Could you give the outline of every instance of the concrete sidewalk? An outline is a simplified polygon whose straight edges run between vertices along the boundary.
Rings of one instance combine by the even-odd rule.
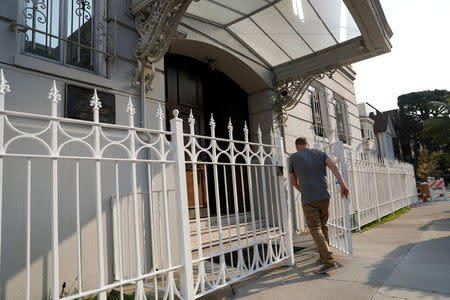
[[[316,275],[312,272],[320,266],[314,244],[308,236],[296,239],[295,246],[307,248],[296,254],[296,265],[292,267],[280,265],[247,280],[238,283],[206,298],[209,299],[256,299],[260,300],[305,299],[420,299],[450,299],[450,201],[439,201],[428,203],[421,203],[405,214],[393,221],[383,224],[363,233],[353,235],[354,256],[350,257],[335,253],[338,261],[343,266],[325,275]]]

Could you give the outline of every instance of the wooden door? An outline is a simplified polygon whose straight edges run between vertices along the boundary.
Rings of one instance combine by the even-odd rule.
[[[167,121],[173,117],[173,109],[179,109],[179,117],[183,119],[183,130],[186,134],[190,132],[188,120],[191,110],[195,120],[195,133],[198,135],[204,135],[203,87],[202,74],[195,67],[195,61],[174,55],[168,54],[165,59],[166,85],[166,93],[167,97],[166,108]],[[199,201],[200,215],[202,217],[207,215],[206,207],[206,185],[203,165],[197,165],[197,185]],[[193,164],[186,164],[186,171],[188,198],[188,203],[190,218],[195,217],[195,207],[193,169]]]
[[[210,135],[209,120],[212,112],[216,121],[216,137],[228,137],[227,123],[230,116],[233,121],[235,139],[244,140],[243,128],[244,122],[248,122],[248,95],[234,82],[224,74],[217,70],[210,70],[206,64],[188,57],[168,53],[165,57],[166,90],[167,100],[166,104],[168,120],[173,117],[172,113],[173,109],[178,109],[183,120],[184,132],[189,133],[188,117],[191,110],[196,120],[195,131],[198,135]],[[212,166],[198,165],[197,173],[200,211],[202,216],[206,216],[207,201],[206,196],[206,185],[208,189],[210,210],[211,215],[215,215],[217,210],[215,199],[214,180],[212,176],[205,178],[204,173],[212,174]],[[249,210],[250,205],[247,184],[242,191],[241,178],[246,182],[246,169],[236,168],[238,196],[238,208],[241,213],[245,210]],[[234,213],[233,196],[228,193],[232,190],[230,181],[231,175],[229,167],[227,171],[227,188],[221,183],[219,187],[220,207],[223,212],[227,209],[226,197],[228,199],[228,208],[230,213]],[[186,164],[186,170],[189,208],[191,216],[195,216],[193,210],[195,206],[194,195],[193,172],[192,164]],[[218,175],[219,182],[223,183],[223,173],[221,169]],[[207,161],[207,157],[200,157],[200,160]]]

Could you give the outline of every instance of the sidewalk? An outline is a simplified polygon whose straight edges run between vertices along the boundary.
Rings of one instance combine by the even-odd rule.
[[[296,265],[292,267],[282,265],[275,267],[252,278],[233,285],[204,299],[280,300],[287,299],[371,299],[375,300],[386,299],[450,299],[450,200],[420,204],[407,213],[392,221],[378,226],[361,234],[353,234],[354,255],[350,257],[335,252],[337,261],[344,266],[325,275],[315,275],[312,271],[320,266],[313,242],[308,236],[297,238],[294,245],[307,248],[296,254]]]

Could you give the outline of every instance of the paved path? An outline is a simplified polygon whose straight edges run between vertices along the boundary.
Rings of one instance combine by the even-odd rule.
[[[353,235],[354,256],[335,255],[343,267],[330,272],[329,275],[316,275],[311,272],[320,266],[317,262],[318,255],[311,240],[304,237],[296,242],[296,246],[306,246],[307,248],[296,255],[296,263],[295,267],[279,266],[261,274],[261,275],[236,284],[214,295],[210,295],[207,299],[277,300],[290,299],[370,299],[374,300],[387,299],[450,299],[450,200],[420,204],[394,221],[383,224],[363,233]]]

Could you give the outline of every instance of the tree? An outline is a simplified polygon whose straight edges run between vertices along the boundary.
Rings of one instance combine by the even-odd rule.
[[[449,176],[450,168],[450,153],[446,152],[435,152],[430,154],[430,159],[436,162],[437,166],[437,176],[439,177],[443,177],[447,180]]]
[[[435,110],[439,112],[436,117],[432,117],[424,121],[423,128],[420,133],[420,137],[424,140],[429,140],[433,146],[434,150],[441,150],[448,151],[450,143],[450,119],[449,115],[450,109],[450,98],[443,102],[431,101],[428,105]]]
[[[448,150],[448,132],[450,123],[448,122],[449,115],[448,103],[450,96],[450,91],[444,90],[434,90],[432,91],[424,91],[416,92],[400,95],[398,99],[399,112],[396,120],[398,128],[398,137],[401,144],[403,152],[408,152],[411,143],[414,151],[417,152],[421,145],[433,151]]]
[[[428,150],[426,148],[421,151],[418,159],[417,174],[420,177],[425,181],[427,177],[432,176],[436,176],[436,172],[438,167],[438,165],[435,159],[433,159]]]

